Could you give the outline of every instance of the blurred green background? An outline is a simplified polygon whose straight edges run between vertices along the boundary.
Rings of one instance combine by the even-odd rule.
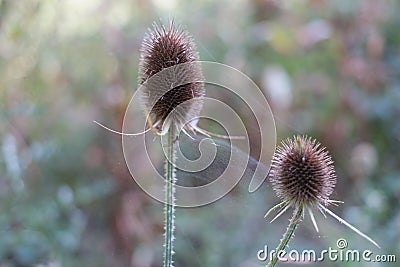
[[[322,0],[253,1],[235,0],[210,1],[156,0],[35,0],[0,0],[0,266],[128,266],[139,267],[160,266],[162,261],[163,223],[162,205],[141,191],[130,176],[123,158],[120,136],[113,135],[91,122],[97,120],[120,130],[125,109],[137,85],[139,47],[147,29],[155,21],[171,18],[185,26],[195,39],[202,60],[219,61],[241,70],[256,82],[268,98],[276,118],[278,141],[296,133],[307,134],[316,138],[328,148],[337,164],[338,184],[332,197],[346,203],[332,209],[381,244],[383,250],[378,250],[332,218],[316,215],[321,231],[316,234],[307,216],[290,244],[290,249],[313,249],[320,251],[329,247],[336,248],[336,240],[341,237],[347,239],[350,248],[371,249],[376,253],[395,254],[400,261],[400,18],[400,2],[395,0],[330,1]],[[274,249],[286,227],[290,212],[271,224],[263,218],[265,211],[279,201],[266,182],[255,194],[246,192],[250,180],[243,180],[235,190],[217,202],[201,208],[177,209],[176,251],[175,260],[178,267],[232,266],[249,267],[262,265],[255,254],[267,244]],[[324,262],[309,266],[364,266],[368,263]],[[383,263],[371,263],[367,266],[390,266]]]

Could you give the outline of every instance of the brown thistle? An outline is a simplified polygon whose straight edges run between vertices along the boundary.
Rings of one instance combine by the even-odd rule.
[[[171,123],[185,123],[188,119],[193,118],[199,113],[202,105],[201,97],[205,95],[204,84],[201,82],[202,78],[202,73],[200,67],[194,63],[199,60],[199,56],[192,38],[187,32],[180,27],[176,27],[171,20],[167,26],[154,24],[153,29],[149,29],[142,43],[139,68],[139,85],[144,85],[142,98],[145,106],[145,110],[149,113],[152,124],[156,125],[158,130],[161,130],[163,126],[167,125],[163,131],[167,131]],[[164,123],[167,116],[180,105],[179,109],[172,118],[173,122]],[[169,69],[154,79],[149,79],[158,73],[166,69]],[[179,65],[179,68],[170,68]],[[174,84],[180,84],[175,87]],[[185,105],[180,104],[186,102]],[[181,84],[183,81],[188,81]],[[190,63],[182,65],[184,63]]]
[[[313,208],[318,208],[325,217],[327,213],[372,243],[379,248],[378,244],[368,236],[327,208],[329,204],[343,203],[343,202],[329,199],[334,189],[336,182],[336,176],[332,159],[327,150],[318,143],[317,141],[305,136],[294,136],[294,138],[285,140],[277,148],[273,157],[269,176],[272,186],[278,197],[283,201],[270,209],[265,215],[266,217],[277,208],[281,208],[281,211],[273,218],[271,222],[276,219],[292,206],[294,208],[294,212],[287,229],[284,235],[275,251],[278,252],[285,249],[291,238],[305,211],[308,211],[313,224],[317,232],[319,231],[313,212]],[[270,260],[268,267],[274,267],[279,258],[275,254]]]
[[[314,140],[303,136],[295,136],[293,140],[289,138],[285,141],[277,148],[273,158],[270,174],[270,180],[274,189],[279,197],[283,200],[294,205],[303,205],[307,207],[315,206],[319,203],[327,204],[330,196],[334,189],[336,182],[336,177],[333,162],[326,149]]]

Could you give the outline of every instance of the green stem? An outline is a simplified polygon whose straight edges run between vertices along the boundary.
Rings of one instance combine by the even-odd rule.
[[[164,267],[173,267],[173,242],[174,238],[175,218],[174,211],[175,213],[175,195],[174,197],[175,190],[174,185],[176,181],[175,174],[175,168],[174,164],[175,160],[175,143],[174,145],[175,138],[174,127],[170,127],[167,138],[166,150],[167,156],[165,168],[166,179],[165,184],[165,205],[164,209],[165,215],[165,232],[164,255]]]
[[[271,267],[275,266],[279,258],[279,252],[285,249],[290,240],[293,235],[296,228],[299,222],[301,216],[303,212],[303,208],[301,207],[297,207],[294,212],[289,224],[289,225],[278,246],[275,250],[275,252],[272,256],[269,263],[268,263],[267,267]]]

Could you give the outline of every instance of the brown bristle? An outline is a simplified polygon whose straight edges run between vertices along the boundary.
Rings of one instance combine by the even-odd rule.
[[[281,144],[277,149],[273,157],[271,169],[269,176],[273,187],[279,197],[286,201],[295,205],[299,205],[312,206],[320,202],[326,204],[329,198],[332,193],[336,183],[336,176],[332,160],[326,149],[319,144],[316,140],[302,136],[296,136],[292,139],[288,139]]]
[[[202,77],[201,69],[190,65],[184,69],[172,70],[180,73],[167,73],[153,82],[149,82],[149,78],[163,70],[184,63],[190,63],[200,60],[192,39],[190,35],[180,27],[175,27],[174,23],[170,22],[167,27],[154,24],[153,30],[149,30],[142,43],[139,69],[139,85],[146,84],[144,90],[143,101],[152,118],[153,122],[164,121],[171,111],[186,101],[204,96],[204,86],[202,82],[189,82],[176,87],[170,86],[176,84],[184,79],[190,81],[199,81],[199,77]],[[179,113],[180,119],[187,119],[188,113],[192,116],[197,114],[201,107],[201,101],[195,101],[187,105],[183,106]],[[189,76],[183,78],[184,75]]]

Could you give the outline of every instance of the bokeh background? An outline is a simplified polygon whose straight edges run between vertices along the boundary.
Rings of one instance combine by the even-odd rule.
[[[400,2],[395,0],[295,0],[279,1],[257,0],[188,1],[178,0],[36,0],[24,1],[0,0],[0,266],[128,266],[139,267],[160,266],[162,261],[163,223],[162,204],[155,201],[140,190],[129,174],[123,156],[120,136],[109,133],[92,122],[98,120],[115,129],[121,129],[125,109],[137,85],[139,47],[147,29],[155,21],[173,18],[184,25],[194,38],[202,60],[219,61],[241,70],[256,82],[269,100],[275,116],[279,141],[296,133],[314,136],[329,149],[336,163],[338,182],[333,198],[346,202],[331,209],[372,236],[383,248],[378,250],[332,218],[316,215],[321,231],[316,234],[309,219],[305,218],[290,245],[290,249],[313,249],[320,251],[329,247],[336,248],[336,240],[341,237],[347,239],[350,248],[370,249],[376,253],[393,254],[400,260],[400,48]],[[262,266],[255,253],[266,245],[275,247],[285,229],[290,212],[271,224],[263,217],[265,212],[278,201],[267,182],[253,194],[246,192],[250,179],[243,179],[235,190],[219,201],[201,208],[177,209],[176,267],[237,266],[243,267]],[[366,263],[327,262],[310,264],[314,266],[366,266]],[[398,266],[395,264],[371,263],[367,266]]]

